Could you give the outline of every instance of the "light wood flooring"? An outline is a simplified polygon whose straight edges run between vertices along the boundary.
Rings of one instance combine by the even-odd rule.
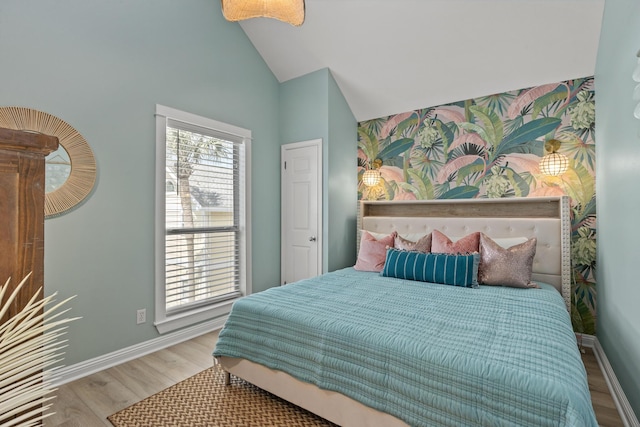
[[[44,427],[92,427],[111,426],[106,417],[201,371],[213,365],[211,353],[217,338],[217,332],[212,332],[185,342],[86,377],[62,386],[57,390],[53,410],[57,413],[45,420]],[[588,373],[588,380],[595,412],[600,425],[604,427],[616,427],[624,425],[618,414],[594,354],[588,347],[582,357]]]
[[[55,392],[57,396],[52,409],[56,413],[44,421],[44,427],[89,427],[112,426],[106,417],[193,375],[213,365],[212,353],[217,337],[217,332],[213,332],[88,376],[62,386]]]
[[[599,425],[603,427],[616,427],[623,426],[623,423],[613,401],[605,379],[601,371],[596,358],[591,348],[584,348],[585,353],[581,356],[587,372],[589,387],[591,394],[592,403]]]

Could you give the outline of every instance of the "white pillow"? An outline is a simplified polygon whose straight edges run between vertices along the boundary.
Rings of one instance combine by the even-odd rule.
[[[491,237],[492,240],[496,243],[503,248],[507,249],[511,247],[525,242],[529,240],[527,237],[513,237],[499,238],[495,238]]]
[[[398,233],[398,237],[399,236],[407,240],[414,242],[416,242],[429,233]],[[378,233],[367,230],[366,231],[378,240],[388,235],[390,233]],[[364,231],[366,230],[362,230],[360,231]]]
[[[528,238],[520,236],[514,237],[495,238],[491,236],[489,236],[493,241],[503,248],[507,249],[511,247],[528,241]],[[399,236],[409,241],[416,242],[428,233],[398,233],[398,237]],[[386,237],[390,233],[380,233],[374,232],[367,230],[376,240]],[[452,243],[453,243],[465,236],[448,236]]]
[[[496,238],[489,236],[493,241],[503,248],[507,249],[511,247],[528,241],[528,237],[514,237]],[[461,236],[459,237],[455,236],[451,237],[447,236],[451,241],[453,243],[465,236]]]

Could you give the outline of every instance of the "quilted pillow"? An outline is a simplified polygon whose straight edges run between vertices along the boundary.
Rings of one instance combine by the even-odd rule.
[[[391,248],[387,250],[386,260],[381,275],[386,277],[390,277],[465,287],[478,287],[477,279],[479,260],[479,254],[456,255],[448,254],[425,253],[413,251],[401,251]]]
[[[523,243],[512,246],[506,249],[499,245],[483,233],[480,235],[480,263],[478,275],[478,280],[481,285],[493,285],[526,288],[539,288],[536,284],[531,281],[533,260],[536,252],[537,238],[532,238]]]
[[[432,231],[432,241],[431,252],[435,253],[458,254],[463,254],[477,252],[479,251],[480,232],[475,232],[463,237],[454,243],[444,234],[437,230]]]
[[[378,240],[366,231],[362,231],[361,241],[357,261],[354,267],[354,269],[361,271],[369,271],[380,272],[384,266],[386,255],[387,247],[393,247],[395,238],[398,233],[394,232]]]
[[[418,241],[414,242],[404,238],[399,235],[396,236],[394,242],[394,248],[401,250],[413,251],[426,252],[431,252],[431,247],[432,237],[431,233],[430,233],[418,239]]]

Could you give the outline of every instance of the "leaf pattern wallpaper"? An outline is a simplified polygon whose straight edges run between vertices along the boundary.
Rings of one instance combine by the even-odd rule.
[[[596,295],[595,271],[596,247],[595,149],[595,109],[593,76],[497,94],[360,122],[358,126],[358,199],[379,200],[525,197],[567,195],[571,198],[572,230],[572,322],[576,332],[595,334]],[[569,158],[569,170],[558,177],[545,176],[539,172],[539,161],[545,153],[545,142],[551,139],[562,141],[558,151]],[[362,175],[375,159],[382,160],[381,183],[374,187],[367,187],[362,182]]]

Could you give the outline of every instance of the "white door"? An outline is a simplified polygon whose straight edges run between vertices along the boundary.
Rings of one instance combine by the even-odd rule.
[[[314,140],[282,145],[282,177],[281,181],[282,215],[281,223],[282,233],[282,275],[282,284],[290,283],[299,280],[319,275],[322,271],[322,140]]]

